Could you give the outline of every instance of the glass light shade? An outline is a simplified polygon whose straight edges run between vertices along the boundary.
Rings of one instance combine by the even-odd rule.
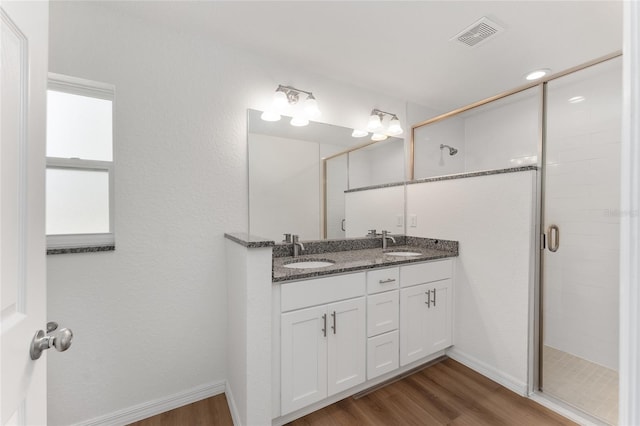
[[[280,114],[271,109],[264,111],[261,115],[261,119],[265,121],[272,122],[279,121],[281,118]]]
[[[387,139],[388,137],[387,135],[379,133],[374,133],[371,138],[372,141],[382,141]]]
[[[531,81],[539,79],[549,74],[552,71],[549,69],[540,69],[531,72],[526,75],[525,78],[526,80]]]
[[[312,119],[318,118],[321,114],[316,99],[311,97],[308,97],[305,101],[304,105],[304,109],[308,117]]]
[[[397,117],[394,117],[390,122],[388,127],[387,134],[391,136],[395,136],[399,135],[403,133],[403,130]]]
[[[291,119],[290,124],[293,126],[297,127],[301,127],[305,126],[309,124],[309,121],[306,116],[305,116],[301,114],[297,114]]]
[[[273,101],[273,105],[276,109],[280,110],[287,106],[288,105],[288,101],[286,93],[282,91],[276,91],[274,94]]]
[[[369,134],[367,131],[359,129],[354,129],[351,136],[355,138],[365,137],[366,136]]]
[[[382,125],[380,117],[376,114],[372,114],[369,119],[368,123],[367,128],[370,131],[375,131],[383,127],[382,126]]]

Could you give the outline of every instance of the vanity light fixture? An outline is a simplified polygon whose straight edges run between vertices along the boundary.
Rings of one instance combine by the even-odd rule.
[[[369,133],[367,131],[359,129],[354,129],[352,133],[352,137],[357,138],[368,136]]]
[[[300,89],[290,86],[278,85],[273,98],[272,105],[269,109],[262,113],[261,118],[266,121],[277,121],[281,119],[280,114],[284,112],[288,107],[297,105],[299,101],[301,93],[307,95],[302,107],[297,109],[293,114],[290,124],[294,126],[305,126],[309,124],[309,119],[317,119],[321,113],[316,99],[311,92]]]
[[[551,70],[547,68],[545,68],[541,69],[535,70],[526,74],[524,78],[528,81],[532,81],[540,79],[551,73]]]
[[[384,140],[389,136],[397,136],[403,133],[403,130],[396,114],[383,111],[377,109],[373,109],[368,121],[367,130],[374,133],[372,140],[377,141]],[[385,116],[391,117],[385,131],[384,120]],[[354,130],[353,137],[361,137],[355,135],[357,130]],[[362,136],[366,136],[363,133]]]

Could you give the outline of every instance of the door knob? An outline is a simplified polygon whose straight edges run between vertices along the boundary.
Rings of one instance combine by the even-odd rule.
[[[32,340],[30,347],[30,355],[32,360],[36,360],[39,359],[43,351],[54,347],[58,352],[66,351],[71,346],[73,335],[71,329],[63,328],[53,334],[48,334],[41,330],[37,331]],[[50,330],[51,328],[48,323],[47,329]],[[53,333],[52,329],[49,333]]]

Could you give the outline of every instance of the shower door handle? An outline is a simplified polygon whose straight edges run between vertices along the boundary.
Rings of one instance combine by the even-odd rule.
[[[560,233],[558,225],[549,225],[547,232],[548,249],[552,252],[557,252],[560,242]]]

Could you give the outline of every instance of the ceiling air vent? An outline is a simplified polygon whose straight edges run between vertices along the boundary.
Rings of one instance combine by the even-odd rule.
[[[451,38],[450,40],[456,40],[465,45],[471,47],[475,47],[485,42],[492,37],[505,30],[498,25],[484,16],[482,18]]]

